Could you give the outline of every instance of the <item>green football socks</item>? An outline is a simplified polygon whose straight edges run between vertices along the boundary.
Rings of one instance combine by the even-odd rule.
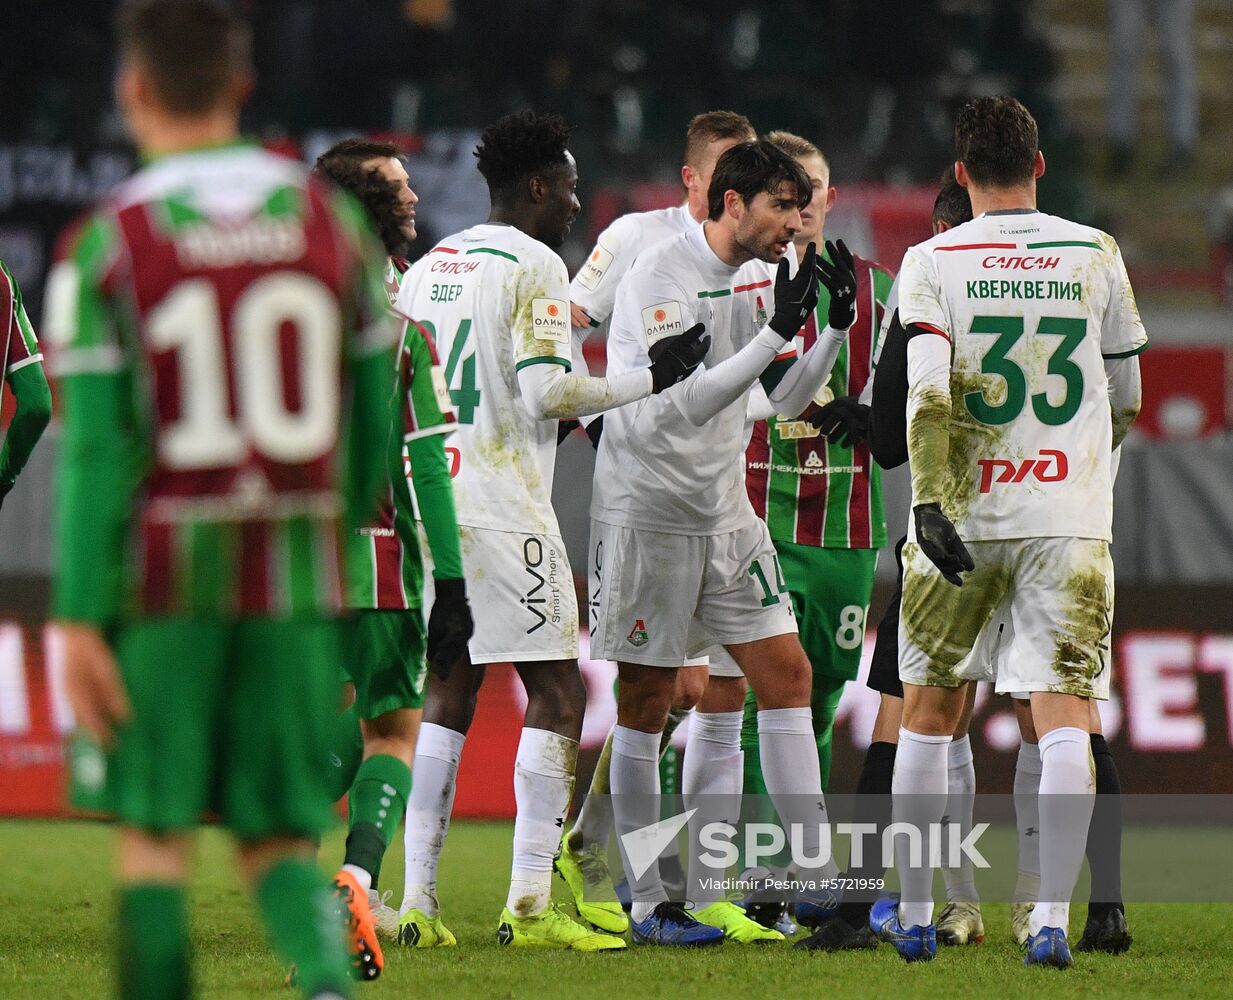
[[[157,883],[140,883],[121,887],[119,902],[119,983],[121,1000],[186,1000],[190,995],[187,921],[184,890],[179,886]]]
[[[384,854],[405,812],[412,781],[411,771],[403,761],[390,755],[378,754],[364,760],[360,765],[349,795],[349,830],[343,865],[359,867],[372,875],[372,886],[377,884]]]
[[[342,925],[326,881],[312,862],[295,858],[287,858],[275,864],[256,885],[256,897],[274,949],[281,959],[295,966],[299,987],[309,997],[329,991],[349,997],[349,962],[346,952]]]

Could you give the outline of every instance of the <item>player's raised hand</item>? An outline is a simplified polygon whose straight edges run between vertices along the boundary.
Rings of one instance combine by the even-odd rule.
[[[107,747],[112,743],[116,724],[126,721],[132,712],[113,652],[97,628],[79,623],[60,623],[59,628],[63,640],[66,692],[77,722],[102,746]]]
[[[650,347],[648,352],[652,362],[650,369],[653,380],[653,393],[659,393],[685,379],[700,365],[710,347],[711,337],[704,336],[705,324],[698,323],[681,334],[659,340]]]
[[[427,658],[430,671],[443,681],[447,679],[453,667],[462,657],[466,651],[468,641],[473,633],[473,622],[466,593],[465,581],[461,579],[436,579],[434,601],[428,624],[427,645]]]
[[[809,422],[827,438],[834,441],[841,447],[852,448],[869,437],[870,407],[860,403],[855,396],[839,397],[824,405],[809,417]]]
[[[791,341],[802,327],[817,304],[819,272],[816,245],[810,242],[794,276],[789,277],[789,263],[785,257],[779,260],[774,286],[774,301],[775,311],[768,325],[786,341]]]
[[[960,572],[974,570],[975,563],[959,536],[956,529],[937,503],[919,504],[913,508],[917,541],[922,551],[936,566],[947,581],[957,586],[962,586]]]
[[[820,281],[827,287],[830,296],[828,315],[828,323],[834,330],[847,331],[855,321],[857,280],[854,261],[851,253],[841,239],[834,243],[826,240],[826,250],[830,260],[819,257],[817,263]]]

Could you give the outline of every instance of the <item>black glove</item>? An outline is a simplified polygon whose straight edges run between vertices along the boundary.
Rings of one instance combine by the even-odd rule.
[[[603,428],[603,415],[601,414],[585,427],[585,431],[591,442],[594,449],[598,450]]]
[[[913,508],[917,541],[922,551],[940,571],[945,579],[956,586],[962,586],[961,571],[972,571],[975,567],[975,563],[959,536],[954,526],[936,503],[919,504]]]
[[[830,295],[828,314],[828,324],[835,330],[844,331],[850,328],[855,318],[857,282],[855,267],[852,255],[842,240],[833,243],[826,241],[828,260],[820,256],[817,263],[820,280],[827,288]]]
[[[558,422],[557,446],[559,447],[570,434],[580,426],[580,421],[573,419],[563,419]]]
[[[868,438],[870,422],[870,406],[859,403],[856,396],[844,396],[833,400],[820,408],[809,418],[809,422],[827,438],[835,441],[840,447],[851,448]]]
[[[659,393],[685,379],[700,365],[710,347],[711,337],[703,336],[706,325],[698,323],[681,334],[659,340],[649,348],[649,355],[652,362],[650,369],[653,379],[653,393]]]
[[[428,624],[427,645],[427,658],[430,671],[441,680],[447,679],[453,667],[466,652],[467,642],[473,633],[473,622],[467,599],[465,583],[462,579],[435,579],[435,597]]]
[[[802,327],[817,304],[819,272],[815,243],[810,242],[795,276],[789,278],[789,263],[784,257],[779,262],[774,285],[774,314],[768,325],[786,341],[791,341]]]
[[[15,483],[7,483],[0,480],[0,507],[2,507],[4,500],[12,489]]]

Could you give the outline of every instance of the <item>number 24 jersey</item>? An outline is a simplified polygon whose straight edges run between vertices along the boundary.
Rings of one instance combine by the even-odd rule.
[[[559,534],[551,498],[558,420],[533,418],[522,398],[516,373],[525,366],[540,364],[570,366],[569,286],[566,265],[548,246],[509,225],[484,223],[443,239],[405,274],[395,309],[424,326],[435,340],[458,426],[448,448],[459,524],[498,530]]]

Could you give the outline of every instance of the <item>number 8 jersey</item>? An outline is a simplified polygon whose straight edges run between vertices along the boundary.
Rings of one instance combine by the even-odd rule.
[[[522,400],[516,372],[531,364],[555,364],[570,368],[569,292],[567,268],[551,248],[509,225],[482,223],[443,240],[412,266],[403,279],[395,309],[423,325],[435,340],[458,426],[446,450],[451,460],[458,524],[504,531],[522,531],[554,535],[559,533],[551,498],[558,420],[534,418]]]
[[[942,505],[965,540],[989,540],[1060,536],[1109,540],[1112,508],[1111,416],[1105,360],[1133,356],[1148,342],[1117,243],[1103,232],[1034,210],[988,213],[909,249],[899,275],[899,314],[905,328],[913,323],[946,337],[951,344],[949,452]]]
[[[56,615],[102,625],[133,614],[230,618],[242,616],[317,616],[339,611],[346,586],[341,549],[345,527],[370,520],[384,476],[393,352],[399,326],[389,314],[381,277],[385,259],[356,202],[309,177],[302,164],[239,144],[176,154],[154,162],[116,189],[103,206],[67,237],[48,285],[46,324],[65,417],[58,482]]]

